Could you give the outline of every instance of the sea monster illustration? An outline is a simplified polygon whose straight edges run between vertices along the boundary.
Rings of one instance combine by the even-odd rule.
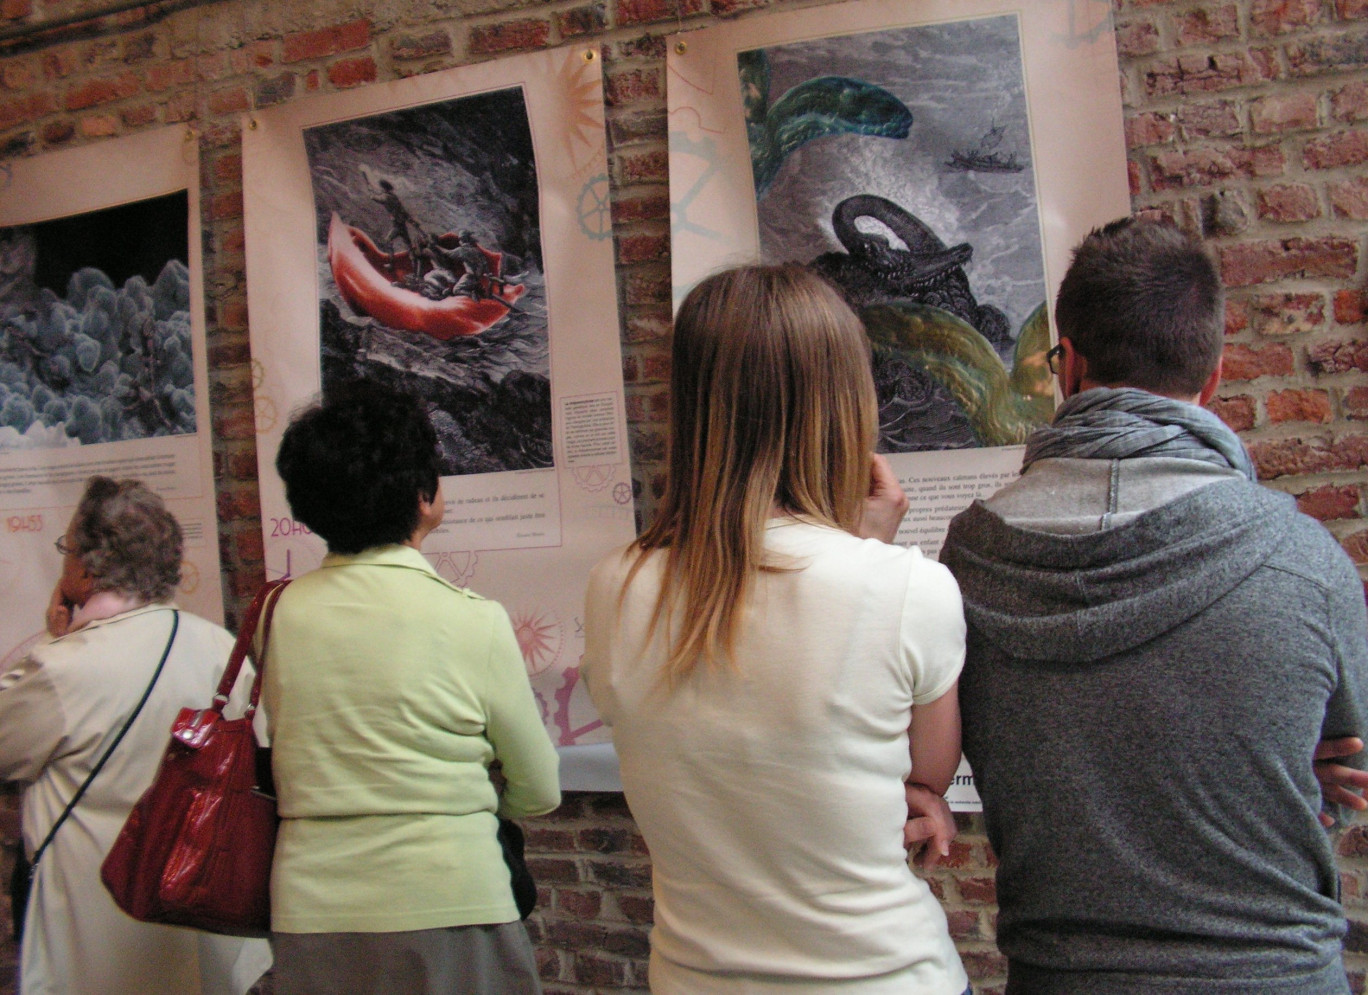
[[[795,150],[812,139],[842,134],[859,134],[896,139],[906,139],[914,119],[903,102],[883,88],[864,81],[838,76],[824,76],[803,81],[785,92],[771,106],[769,62],[763,49],[738,53],[738,67],[757,199],[765,195],[787,157]]]
[[[948,248],[924,222],[892,201],[869,194],[849,197],[838,204],[832,215],[833,230],[846,252],[826,252],[812,261],[811,267],[842,287],[856,308],[901,302],[930,305],[951,313],[978,331],[997,353],[1005,353],[1013,347],[1007,316],[995,306],[977,303],[963,267],[971,260],[973,248],[966,242]],[[861,231],[856,224],[862,218],[872,218],[887,227],[906,247],[897,249],[883,234]]]

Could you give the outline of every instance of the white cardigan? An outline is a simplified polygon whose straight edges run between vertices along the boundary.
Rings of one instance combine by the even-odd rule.
[[[182,610],[173,649],[146,705],[43,855],[34,885],[21,952],[21,995],[104,995],[123,992],[144,995],[242,995],[271,963],[266,941],[246,941],[135,922],[116,907],[100,882],[99,868],[133,805],[151,782],[168,741],[170,727],[180,708],[207,706],[231,650],[233,638],[220,627]],[[31,855],[121,728],[149,684],[171,631],[171,604],[154,604],[95,621],[64,637],[39,643],[14,669],[0,677],[0,779],[29,784],[22,797],[22,825],[26,852]],[[250,687],[251,674],[246,666],[233,695],[240,708]]]

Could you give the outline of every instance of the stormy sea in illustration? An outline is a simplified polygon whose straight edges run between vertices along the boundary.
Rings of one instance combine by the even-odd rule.
[[[516,88],[311,128],[304,136],[313,182],[317,224],[322,385],[357,376],[380,378],[426,398],[442,445],[444,476],[551,467],[553,463],[549,347],[539,225],[538,192],[530,129],[521,90]]]
[[[0,449],[49,448],[194,433],[196,429],[188,269],[179,259],[167,260],[154,280],[135,273],[120,285],[100,268],[86,265],[71,273],[61,294],[35,282],[40,245],[31,228],[0,229]]]
[[[764,259],[802,261],[842,287],[870,330],[881,419],[879,451],[902,452],[1016,444],[1052,414],[1053,392],[1043,354],[1050,346],[1041,240],[1016,18],[1006,16],[839,36],[741,53],[737,59],[756,187],[760,243]]]

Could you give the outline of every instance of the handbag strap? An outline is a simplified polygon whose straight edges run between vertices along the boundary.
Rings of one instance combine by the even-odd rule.
[[[33,880],[40,860],[58,830],[68,817],[135,721],[153,690],[169,656],[179,626],[179,610],[171,609],[173,617],[171,631],[164,650],[151,679],[134,709],[110,745],[105,751],[52,826],[41,843],[35,850],[29,869],[29,880]]]
[[[266,619],[262,631],[262,662],[257,666],[250,701],[244,716],[250,719],[255,713],[259,699],[262,674],[264,670],[265,638],[269,629],[270,619],[280,592],[289,584],[290,578],[266,582],[259,590],[248,608],[211,705],[213,709],[220,712],[226,705],[238,678],[243,661],[249,657],[254,657],[252,646],[264,608],[266,612]]]

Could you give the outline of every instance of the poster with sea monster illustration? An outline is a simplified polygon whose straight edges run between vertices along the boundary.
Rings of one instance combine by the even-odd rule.
[[[43,634],[45,609],[63,563],[53,544],[65,531],[89,477],[140,478],[164,498],[184,529],[185,552],[177,604],[218,622],[223,618],[208,400],[200,253],[197,143],[189,128],[170,128],[0,165],[0,524],[0,670],[4,673]]]
[[[314,98],[246,116],[243,127],[248,286],[264,528],[269,575],[299,574],[319,564],[325,546],[291,517],[272,461],[290,412],[333,384],[363,376],[416,392],[427,404],[441,442],[445,521],[425,542],[424,553],[445,578],[502,602],[511,615],[552,739],[565,749],[603,743],[609,739],[578,682],[584,577],[599,555],[634,536],[632,488],[627,453],[598,54],[596,49],[558,49]]]
[[[913,503],[897,538],[935,556],[952,515],[1017,475],[1026,436],[1053,416],[1056,394],[1044,357],[1052,343],[1049,306],[1073,245],[1093,227],[1130,211],[1114,39],[1108,0],[872,0],[743,20],[672,38],[668,74],[673,287],[676,304],[706,274],[735,263],[797,261],[840,285],[868,329],[880,418],[878,450],[888,455]],[[977,800],[966,768],[950,795],[955,804],[973,808]]]

